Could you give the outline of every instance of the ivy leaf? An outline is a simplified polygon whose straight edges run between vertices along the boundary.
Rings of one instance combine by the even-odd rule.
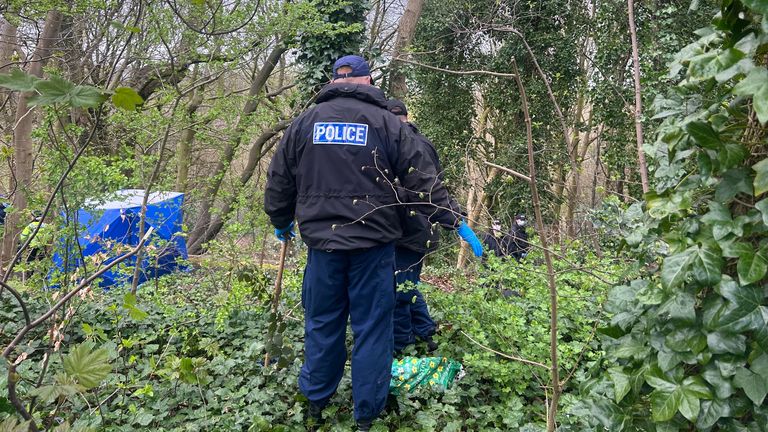
[[[112,367],[108,361],[108,354],[106,349],[93,349],[92,343],[83,343],[78,345],[65,357],[63,362],[66,373],[86,389],[94,388],[110,374]]]
[[[720,399],[716,399],[711,401],[703,401],[701,404],[701,410],[696,426],[698,430],[705,430],[715,425],[720,418],[730,417],[731,413],[730,404],[726,401]]]
[[[0,74],[0,86],[15,91],[32,91],[35,85],[40,79],[32,75],[28,74],[17,68],[12,70],[9,74]]]
[[[752,64],[750,59],[745,59],[745,53],[739,49],[733,48],[729,48],[722,51],[718,56],[716,60],[719,69],[714,78],[719,82],[725,82],[742,72],[746,71]]]
[[[696,281],[705,286],[710,286],[719,283],[722,277],[722,268],[724,263],[719,250],[715,250],[711,246],[703,245],[700,247],[696,248],[693,260],[693,276]]]
[[[710,389],[702,378],[698,376],[692,376],[685,379],[682,384],[684,392],[691,394],[698,398],[703,399],[712,399],[713,395]]]
[[[630,334],[622,337],[618,340],[619,346],[613,353],[617,358],[629,358],[633,357],[637,358],[641,358],[649,354],[650,348],[643,343],[644,342],[635,338]]]
[[[748,285],[760,281],[765,276],[768,271],[768,257],[763,249],[755,253],[751,251],[741,254],[737,266],[737,271],[739,276],[739,280],[742,285]]]
[[[144,103],[143,99],[134,89],[127,87],[117,87],[114,92],[111,99],[115,106],[121,109],[129,111],[135,111],[136,107]]]
[[[688,327],[685,328],[674,330],[665,337],[665,345],[673,351],[684,353],[685,352],[692,352],[696,355],[707,347],[706,336],[699,329]]]
[[[740,82],[733,89],[734,94],[740,96],[751,96],[753,99],[753,107],[757,115],[760,122],[764,125],[768,120],[768,70],[764,67],[756,67]],[[754,0],[755,3],[761,0]]]
[[[754,181],[755,196],[758,196],[768,191],[768,159],[764,159],[752,166],[752,168],[756,173]]]
[[[749,171],[744,168],[734,168],[725,172],[716,189],[715,200],[724,203],[729,201],[740,193],[752,196],[753,192],[752,184]]]
[[[709,210],[702,218],[702,222],[713,224],[717,222],[732,222],[732,217],[730,211],[726,206],[718,202],[714,201],[710,201],[708,204]]]
[[[658,314],[663,315],[668,314],[670,319],[679,320],[685,322],[692,322],[696,320],[695,304],[696,300],[693,294],[680,290],[674,293],[670,298],[659,307]]]
[[[627,395],[631,388],[630,380],[630,376],[625,373],[622,368],[615,367],[608,370],[609,375],[614,384],[615,401],[618,403]]]
[[[726,399],[730,397],[735,391],[730,379],[724,377],[718,368],[713,365],[702,373],[702,375],[707,382],[711,384],[715,391],[717,398]]]
[[[768,353],[764,353],[751,362],[750,368],[752,371],[761,377],[768,382]]]
[[[651,401],[652,417],[655,422],[663,422],[672,419],[680,407],[683,399],[683,392],[678,388],[672,391],[654,390],[650,396]]]
[[[646,382],[652,387],[657,390],[665,392],[671,392],[678,388],[678,384],[672,381],[660,368],[656,367],[652,367],[645,373],[644,377]]]
[[[723,354],[728,353],[739,354],[743,354],[746,349],[746,336],[739,334],[721,332],[714,332],[707,335],[707,341],[709,349],[715,354]]]
[[[722,150],[718,152],[718,160],[722,166],[722,167],[728,169],[737,166],[747,157],[749,153],[743,145],[731,142],[726,142]]]
[[[686,130],[696,143],[707,149],[718,150],[722,147],[722,143],[718,134],[714,130],[709,123],[701,121],[697,121],[686,124]]]
[[[761,287],[751,286],[742,287],[735,283],[721,284],[718,287],[721,295],[729,301],[728,306],[719,319],[719,331],[740,333],[752,330],[760,330],[768,327],[768,307],[762,305],[764,297],[764,292]]]
[[[760,212],[762,216],[762,220],[764,225],[768,226],[768,198],[766,198],[756,203],[755,206]]]
[[[11,416],[0,422],[0,431],[5,432],[28,432],[30,423],[28,420],[19,424],[15,418]]]
[[[662,286],[667,289],[675,288],[683,283],[688,273],[689,268],[691,265],[693,255],[691,250],[689,249],[682,252],[665,257],[662,265],[661,276]]]
[[[735,373],[734,382],[738,388],[742,388],[753,403],[758,406],[762,405],[763,401],[768,393],[768,385],[765,379],[751,371],[745,368],[741,368]]]
[[[683,389],[682,392],[682,398],[680,402],[679,410],[682,415],[691,422],[695,422],[699,414],[700,410],[700,401],[698,397],[691,393],[687,392]]]

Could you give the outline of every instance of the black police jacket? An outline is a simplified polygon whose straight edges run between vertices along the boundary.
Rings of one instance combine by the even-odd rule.
[[[449,212],[433,212],[434,206],[448,206],[448,195],[437,176],[437,170],[428,154],[419,146],[412,145],[413,136],[408,127],[386,109],[386,98],[381,90],[371,86],[343,83],[333,83],[324,87],[318,95],[316,105],[300,115],[286,131],[270,164],[265,192],[265,210],[274,226],[280,228],[288,226],[294,218],[298,220],[303,241],[311,248],[329,250],[350,250],[367,248],[395,241],[401,237],[400,207],[407,201],[412,203],[415,210],[446,226],[455,226],[458,220]],[[395,193],[398,181],[405,193]]]
[[[505,236],[503,240],[506,253],[512,256],[518,261],[529,251],[530,247],[528,240],[528,235],[524,227],[517,226],[513,226],[511,232]]]
[[[504,244],[504,241],[499,239],[491,233],[485,233],[484,235],[483,242],[487,249],[486,253],[490,254],[492,252],[496,256],[501,258],[507,256],[507,250]]]
[[[511,256],[518,261],[529,251],[530,247],[528,240],[528,235],[523,227],[513,226],[512,230],[508,233],[499,238],[492,233],[486,233],[484,237],[483,241],[487,248],[489,253],[492,252],[498,257],[504,257]]]
[[[430,218],[417,210],[409,204],[403,207],[403,236],[397,241],[397,246],[421,253],[426,253],[436,249],[439,242],[439,232],[437,224],[430,222]],[[415,125],[408,123],[414,137],[413,144],[420,147],[419,151],[426,153],[437,170],[437,177],[441,182],[444,180],[443,171],[437,152],[432,142],[419,132]],[[436,206],[431,209],[435,214],[448,212],[452,215],[439,215],[437,219],[443,218],[458,217],[462,214],[461,208],[454,198],[449,195],[447,208],[441,208]]]

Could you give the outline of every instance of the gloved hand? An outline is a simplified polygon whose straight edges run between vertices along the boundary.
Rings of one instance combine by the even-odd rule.
[[[483,254],[483,249],[482,244],[472,229],[463,221],[458,225],[457,232],[460,237],[469,244],[473,252],[476,257],[481,257]]]
[[[279,241],[284,242],[287,240],[293,239],[295,237],[295,233],[293,229],[294,227],[294,222],[291,222],[287,227],[283,228],[275,228],[275,235]]]

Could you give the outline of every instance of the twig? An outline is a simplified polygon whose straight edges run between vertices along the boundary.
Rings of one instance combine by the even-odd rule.
[[[89,285],[95,280],[114,267],[137,254],[141,250],[148,239],[154,231],[154,226],[150,228],[135,248],[128,253],[119,257],[84,280],[74,289],[61,298],[57,303],[52,306],[50,310],[29,324],[22,328],[14,339],[3,351],[2,357],[8,359],[11,352],[29,331],[37,327],[46,321],[72,298]]]
[[[537,362],[525,359],[507,354],[497,351],[482,344],[474,339],[464,331],[460,331],[461,334],[468,338],[471,342],[480,347],[488,351],[501,357],[520,362],[526,364],[539,367],[546,369],[550,369],[547,365]]]
[[[511,169],[486,161],[484,161],[485,164],[492,167],[513,175],[514,176],[526,181],[530,183],[531,182],[531,178],[530,177],[518,172]]]
[[[399,57],[396,57],[391,60],[410,64],[428,69],[451,74],[458,75],[487,75],[506,78],[513,78],[517,75],[512,74],[496,72],[484,70],[476,70],[460,71],[445,69],[433,66],[428,65],[411,60]]]
[[[39,430],[34,420],[18,398],[16,391],[16,386],[19,376],[16,372],[16,365],[12,363],[8,359],[8,375],[7,379],[8,395],[8,399],[25,421],[29,421],[29,430],[33,432],[38,432]]]
[[[158,176],[164,159],[163,156],[169,137],[170,130],[173,122],[169,122],[166,128],[162,142],[158,152],[158,157],[145,189],[140,213],[139,230],[139,236],[143,236],[146,228],[146,216],[148,200],[152,187]],[[141,270],[142,253],[139,251],[137,258],[132,281],[130,293],[135,295],[137,291]],[[171,111],[171,117],[175,114],[182,97],[181,93],[176,99],[173,107]]]
[[[86,149],[93,140],[97,131],[99,130],[102,109],[100,108],[97,113],[95,122],[90,134],[85,142],[69,164],[66,170],[59,179],[57,184],[52,193],[41,216],[40,221],[24,243],[19,249],[9,264],[2,279],[2,282],[7,282],[15,266],[18,262],[22,255],[39,231],[45,218],[49,212],[56,196],[61,190],[66,179],[73,169],[75,165]],[[4,287],[0,284],[0,296]]]
[[[542,244],[544,256],[548,274],[548,281],[550,292],[550,353],[551,363],[550,370],[552,389],[552,397],[547,407],[547,431],[552,432],[556,431],[556,414],[561,390],[559,377],[557,335],[557,316],[558,302],[554,268],[551,255],[549,251],[546,236],[541,236],[540,240]],[[518,74],[516,80],[520,93],[523,111],[525,118],[528,153],[530,184],[537,229],[541,232],[545,232],[540,200],[536,183],[536,172],[534,156],[532,127],[525,88]],[[512,67],[517,72],[516,60],[512,58]]]

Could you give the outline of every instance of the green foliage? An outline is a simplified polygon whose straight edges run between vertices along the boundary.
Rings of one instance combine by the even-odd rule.
[[[106,91],[92,86],[84,85],[76,85],[60,76],[53,76],[48,79],[41,79],[14,68],[10,73],[0,75],[0,86],[10,90],[36,93],[29,97],[29,103],[34,106],[61,105],[74,107],[93,108],[100,106],[112,93],[112,100],[115,106],[122,109],[133,110],[144,101],[136,91],[127,87],[119,87],[113,92]]]
[[[314,0],[309,2],[319,15],[313,25],[299,32],[299,53],[297,60],[302,64],[302,71],[298,81],[301,85],[305,96],[309,98],[331,79],[333,62],[341,56],[353,54],[363,55],[360,51],[364,36],[365,24],[365,16],[368,9],[368,0]]]
[[[304,254],[300,250],[297,258],[290,259],[284,277],[284,289],[279,316],[269,315],[273,271],[253,268],[253,264],[234,260],[238,254],[205,263],[196,273],[163,277],[158,284],[141,285],[138,298],[117,290],[107,293],[91,293],[72,304],[79,312],[67,320],[66,340],[61,353],[51,355],[47,374],[39,389],[27,384],[19,387],[22,401],[38,398],[34,414],[39,424],[52,421],[51,412],[59,405],[59,415],[72,430],[147,430],[188,430],[188,425],[215,430],[304,430],[306,403],[295,385],[301,363],[303,320],[299,306]],[[536,379],[546,380],[546,370],[503,359],[478,347],[461,332],[499,351],[548,363],[548,296],[540,254],[535,252],[523,264],[492,259],[477,281],[465,281],[455,276],[456,291],[447,292],[435,286],[422,285],[434,316],[441,321],[442,331],[435,337],[440,346],[439,354],[462,362],[466,373],[450,390],[440,393],[422,391],[400,398],[402,414],[387,416],[376,424],[378,430],[485,430],[540,431],[543,393]],[[586,255],[582,249],[574,249],[558,267],[563,304],[560,336],[564,373],[574,371],[572,382],[576,384],[601,351],[592,332],[602,316],[598,307],[608,286],[587,275],[568,271],[572,265],[599,267],[604,274],[623,271],[619,263]],[[330,424],[326,430],[350,430],[353,426],[349,369],[325,414]],[[29,346],[38,347],[17,370],[31,384],[41,370],[37,367],[48,343],[45,329],[30,335]],[[17,318],[20,308],[7,297],[0,298],[0,332],[12,335],[22,324]],[[34,315],[44,309],[52,292],[23,291]],[[495,284],[523,291],[523,297],[502,298]],[[570,419],[562,417],[562,431],[579,431]],[[573,384],[567,385],[566,406],[574,405]],[[266,350],[271,350],[273,365],[265,369],[262,364]],[[440,267],[429,277],[441,280],[447,269]],[[420,346],[410,349],[412,354],[422,355]],[[7,375],[0,369],[0,384]]]
[[[0,432],[27,432],[29,429],[29,422],[19,423],[16,419],[12,418],[8,418],[1,422],[0,423]]]
[[[493,426],[507,430],[517,430],[525,425],[541,427],[538,418],[544,415],[544,405],[540,402],[543,395],[541,385],[548,381],[548,369],[503,358],[474,344],[470,338],[491,349],[545,365],[549,364],[549,290],[541,251],[535,250],[521,263],[489,257],[486,268],[475,282],[455,282],[456,292],[445,292],[438,289],[422,288],[433,315],[442,322],[441,339],[449,341],[440,345],[444,355],[461,360],[471,379],[487,382],[484,392],[473,396],[481,403],[488,403],[495,398],[519,411],[513,423],[510,418],[495,422],[490,419],[477,419],[471,428],[478,431]],[[558,293],[561,300],[559,308],[559,352],[562,376],[580,376],[601,356],[601,346],[595,338],[595,328],[603,323],[603,312],[600,307],[610,285],[589,274],[572,271],[573,266],[594,269],[601,275],[613,281],[625,277],[626,267],[618,261],[597,258],[575,243],[565,259],[556,261]],[[566,384],[565,394],[576,394],[578,378]],[[510,291],[517,291],[520,296],[503,296]],[[570,421],[562,419],[566,431]]]
[[[111,99],[114,105],[119,108],[129,111],[135,110],[137,106],[143,104],[143,99],[134,89],[127,87],[119,87],[115,89]]]
[[[64,357],[63,362],[64,369],[69,376],[85,389],[89,389],[98,386],[100,382],[108,376],[112,368],[108,361],[107,351],[103,349],[94,349],[92,344],[85,343],[74,347],[68,355]]]
[[[738,2],[725,1],[712,26],[696,32],[701,38],[680,51],[672,65],[673,76],[684,70],[685,78],[667,96],[656,99],[657,118],[663,119],[656,142],[649,147],[656,188],[647,195],[643,212],[636,204],[622,218],[626,244],[647,265],[642,278],[612,289],[605,308],[612,316],[610,325],[602,330],[607,353],[607,371],[582,385],[582,390],[596,396],[589,405],[592,427],[621,431],[662,431],[695,430],[712,431],[763,430],[768,414],[763,403],[768,392],[768,355],[764,350],[768,341],[768,293],[765,288],[768,259],[764,238],[768,228],[758,196],[766,191],[765,166],[765,138],[766,70],[753,59],[760,58],[768,45],[766,18]],[[651,411],[650,420],[642,414]]]

